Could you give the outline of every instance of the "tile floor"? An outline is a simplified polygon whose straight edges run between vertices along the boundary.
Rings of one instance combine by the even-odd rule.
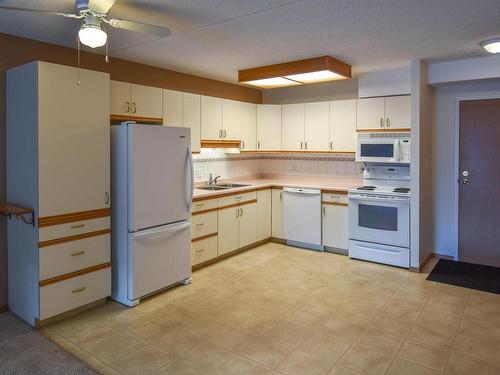
[[[147,300],[131,310],[113,302],[75,317],[44,328],[43,333],[66,349],[105,374],[267,374],[271,375],[404,374],[500,374],[500,296],[426,281],[426,273],[416,274],[401,269],[353,260],[344,256],[310,251],[269,243],[195,272],[192,285],[175,288]]]

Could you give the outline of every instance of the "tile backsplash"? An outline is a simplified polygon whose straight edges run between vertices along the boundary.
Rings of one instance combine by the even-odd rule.
[[[354,156],[347,155],[313,154],[227,154],[222,150],[202,150],[201,154],[194,155],[194,173],[196,182],[208,180],[210,173],[223,179],[231,179],[240,177],[272,174],[277,175],[289,175],[312,176],[346,178],[362,178],[363,163],[354,162]]]

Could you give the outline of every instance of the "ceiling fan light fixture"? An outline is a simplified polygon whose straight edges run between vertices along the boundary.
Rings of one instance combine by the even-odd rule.
[[[487,52],[492,53],[500,53],[500,37],[496,37],[496,38],[489,39],[481,42],[480,44]]]
[[[99,24],[91,24],[84,22],[81,27],[78,34],[81,43],[89,47],[94,48],[100,47],[106,44],[107,39],[107,35],[105,31],[101,28]]]

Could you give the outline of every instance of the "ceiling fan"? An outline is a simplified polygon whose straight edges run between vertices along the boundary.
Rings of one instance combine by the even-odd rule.
[[[104,24],[108,25],[114,28],[128,30],[150,34],[162,38],[167,36],[171,33],[169,29],[164,27],[127,20],[113,18],[108,19],[107,14],[111,8],[115,4],[116,0],[75,0],[75,6],[76,14],[69,14],[46,10],[32,9],[4,6],[0,6],[1,9],[16,11],[32,12],[83,20],[82,24],[78,33],[79,41],[83,44],[92,48],[100,47],[106,44],[107,40],[107,34],[104,28]]]

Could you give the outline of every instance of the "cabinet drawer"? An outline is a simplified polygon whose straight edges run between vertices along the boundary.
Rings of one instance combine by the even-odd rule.
[[[111,267],[100,270],[41,287],[39,291],[40,297],[40,320],[48,318],[76,308],[100,299],[107,297],[111,294]]]
[[[42,242],[60,238],[72,236],[91,232],[98,231],[110,228],[110,217],[104,217],[89,220],[85,220],[62,224],[50,226],[39,228],[39,242]]]
[[[217,199],[212,199],[208,200],[198,201],[192,203],[192,213],[217,208]]]
[[[192,242],[191,250],[192,252],[192,264],[193,266],[197,264],[201,263],[214,258],[217,256],[217,236],[213,236],[202,240]]]
[[[252,200],[256,200],[257,198],[257,193],[255,190],[254,192],[242,193],[224,197],[218,199],[218,206],[221,207],[238,203],[240,203]]]
[[[110,262],[110,234],[101,235],[40,248],[39,253],[39,280],[44,280],[105,263]]]
[[[335,193],[323,193],[322,196],[322,200],[323,202],[332,203],[336,203],[346,205],[348,204],[348,198],[347,194]]]
[[[204,236],[213,233],[217,233],[217,211],[208,212],[203,214],[192,216],[191,238],[196,238]]]

